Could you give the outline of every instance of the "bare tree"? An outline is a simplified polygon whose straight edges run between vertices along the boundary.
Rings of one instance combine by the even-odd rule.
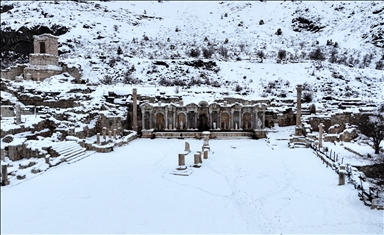
[[[372,139],[375,151],[375,154],[379,154],[380,146],[381,141],[384,139],[384,113],[378,111],[374,113],[364,114],[362,116],[358,125],[361,132],[363,134]]]

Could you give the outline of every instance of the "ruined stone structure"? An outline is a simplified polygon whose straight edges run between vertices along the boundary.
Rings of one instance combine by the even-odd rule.
[[[261,131],[265,126],[265,114],[267,107],[267,105],[263,103],[243,105],[243,104],[236,103],[228,105],[227,102],[221,103],[209,103],[202,101],[197,104],[193,103],[184,105],[182,101],[179,104],[158,102],[157,104],[145,102],[140,105],[141,113],[141,122],[138,122],[139,128],[143,131],[147,130],[158,131],[196,131],[200,132],[205,131],[212,131],[241,132],[239,131],[252,132]]]
[[[29,59],[29,66],[24,69],[23,74],[25,79],[31,79],[35,81],[40,81],[45,79],[54,75],[60,74],[62,72],[62,68],[58,64],[58,38],[50,34],[41,34],[43,35],[34,36],[34,53],[30,54]]]

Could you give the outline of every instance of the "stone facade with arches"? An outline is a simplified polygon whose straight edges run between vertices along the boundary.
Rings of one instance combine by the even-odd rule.
[[[265,113],[268,106],[264,103],[249,104],[245,105],[237,102],[229,105],[225,100],[223,103],[209,103],[202,101],[198,103],[191,103],[184,105],[182,101],[178,104],[172,103],[149,103],[148,101],[140,104],[141,116],[141,128],[142,132],[148,131],[155,132],[165,132],[174,131],[178,132],[189,131],[196,131],[200,132],[205,131],[240,132],[251,132],[260,131],[265,128]]]

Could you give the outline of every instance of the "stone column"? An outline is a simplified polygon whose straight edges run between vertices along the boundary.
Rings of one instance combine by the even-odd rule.
[[[301,103],[302,89],[302,85],[300,84],[298,84],[296,88],[297,90],[297,108],[296,123],[296,127],[301,127]]]
[[[165,112],[165,116],[164,114],[165,118],[165,128],[163,129],[167,130],[168,128],[168,109],[166,106],[164,110]]]
[[[209,139],[210,133],[209,131],[204,131],[203,133],[202,131],[204,143],[203,144],[203,149],[210,149],[209,143]]]
[[[113,135],[114,139],[117,139],[117,134],[116,129],[113,129]]]
[[[173,111],[173,128],[175,131],[176,127],[176,108],[174,108]]]
[[[212,122],[212,113],[209,109],[209,129],[214,129],[212,125],[213,125]]]
[[[153,129],[153,114],[154,113],[150,112],[150,120],[149,121],[150,125],[150,129]]]
[[[112,130],[109,130],[108,133],[109,140],[110,139],[112,138]]]
[[[195,125],[194,123],[194,129],[197,129],[198,125],[197,120],[197,116],[198,116],[196,112],[194,112],[194,121]]]
[[[188,110],[185,114],[186,119],[184,125],[183,123],[183,128],[185,125],[185,129],[189,129],[189,124],[190,126],[188,118]]]
[[[197,168],[201,167],[200,158],[201,158],[201,154],[199,153],[195,153],[194,156],[194,163],[193,167]]]
[[[190,147],[189,141],[188,143],[186,140],[185,145],[185,150],[183,151],[190,152],[191,152]]]
[[[208,151],[206,148],[204,151],[204,159],[208,159]]]
[[[138,131],[137,118],[137,90],[135,87],[133,90],[133,103],[132,107],[133,107],[132,114],[133,118],[132,116],[132,130],[136,131],[136,132]]]
[[[233,115],[233,111],[231,111],[230,119],[229,124],[229,128],[231,131],[234,127],[233,123],[234,121]]]
[[[344,185],[345,183],[345,173],[346,175],[345,165],[341,164],[340,166],[339,173],[339,184],[337,185]]]
[[[106,127],[103,127],[102,132],[104,141],[105,139],[106,141]]]
[[[324,147],[322,145],[323,129],[324,125],[321,123],[318,125],[319,129],[319,148],[320,148]]]
[[[185,165],[185,154],[178,154],[178,158],[179,162],[178,160],[178,165],[181,166]]]
[[[252,112],[251,113],[251,117],[250,121],[251,119],[250,126],[247,128],[252,129],[254,128],[253,121],[254,116]]]
[[[239,112],[239,120],[238,129],[242,129],[242,116],[243,116],[241,112]]]
[[[255,129],[259,129],[258,120],[258,111],[256,111],[255,114]]]
[[[262,126],[261,124],[263,130],[265,127],[265,111],[263,111],[262,114]]]
[[[16,124],[21,124],[21,111],[20,104],[16,104]]]
[[[100,133],[97,133],[97,145],[100,145]]]
[[[142,110],[142,130],[145,130],[145,110]]]
[[[7,165],[2,165],[2,170],[1,174],[2,178],[2,182],[1,182],[3,186],[9,185],[10,181],[9,183],[7,169]]]

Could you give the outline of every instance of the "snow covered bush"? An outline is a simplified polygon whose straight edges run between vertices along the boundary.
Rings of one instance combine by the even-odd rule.
[[[312,102],[313,98],[313,91],[312,87],[308,82],[304,82],[302,89],[303,91],[302,95],[302,99],[307,103]]]
[[[310,59],[315,61],[319,67],[323,67],[322,66],[321,62],[325,60],[326,58],[320,47],[317,47],[316,49],[310,52],[309,57]]]
[[[287,54],[286,50],[280,49],[278,52],[278,59],[279,61],[277,62],[281,62],[281,61],[286,59]]]
[[[206,60],[207,59],[211,58],[214,53],[214,49],[211,47],[208,48],[204,47],[202,48],[203,56]]]
[[[243,87],[238,84],[235,86],[235,91],[238,92],[242,91],[243,89]]]
[[[333,48],[330,53],[330,56],[328,61],[331,63],[335,63],[337,62],[337,58],[338,50],[334,48]]]
[[[196,58],[198,58],[200,56],[200,52],[199,48],[192,48],[191,50],[190,48],[189,55],[190,56]]]
[[[260,62],[263,63],[263,59],[265,58],[265,55],[263,51],[262,50],[258,50],[260,51],[257,51],[256,55],[260,58]]]
[[[223,58],[227,59],[228,57],[228,49],[222,45],[218,48],[218,52]]]
[[[384,64],[382,60],[378,60],[380,61],[377,61],[375,68],[375,69],[379,70],[383,70],[384,68]]]
[[[115,82],[112,76],[110,75],[105,75],[104,78],[103,77],[100,81],[101,84],[106,85],[111,85],[115,84]]]

